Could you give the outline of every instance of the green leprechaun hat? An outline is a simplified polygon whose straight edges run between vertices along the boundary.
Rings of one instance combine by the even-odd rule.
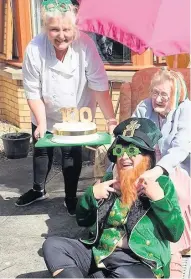
[[[113,149],[115,148],[116,144],[124,144],[130,143],[142,149],[143,150],[150,152],[155,152],[155,146],[158,142],[158,141],[162,136],[161,132],[154,122],[149,119],[132,117],[122,122],[115,128],[113,132],[115,137],[115,139],[108,151],[108,156],[111,162],[116,162],[117,157],[113,155]]]

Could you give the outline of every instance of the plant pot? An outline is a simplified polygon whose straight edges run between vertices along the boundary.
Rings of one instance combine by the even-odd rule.
[[[1,137],[3,142],[5,155],[9,159],[16,159],[23,158],[27,157],[29,150],[30,141],[31,135],[28,133],[21,132],[17,133],[9,133],[5,134]]]

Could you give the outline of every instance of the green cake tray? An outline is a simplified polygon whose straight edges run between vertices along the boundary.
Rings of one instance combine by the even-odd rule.
[[[99,136],[97,140],[90,142],[85,142],[84,140],[83,144],[75,143],[77,144],[70,144],[58,143],[54,142],[51,140],[53,136],[52,134],[47,134],[42,138],[39,139],[35,145],[35,147],[39,148],[46,147],[53,147],[70,146],[96,146],[106,144],[111,144],[112,140],[112,138],[110,134],[103,132],[97,132],[98,136]]]

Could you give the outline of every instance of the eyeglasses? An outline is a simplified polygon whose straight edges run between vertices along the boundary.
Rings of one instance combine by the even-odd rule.
[[[127,147],[122,146],[121,144],[117,144],[113,150],[113,155],[118,157],[122,157],[124,154],[125,153],[130,157],[137,156],[138,154],[142,154],[141,153],[140,149],[133,144],[129,144],[129,146]]]
[[[151,97],[153,98],[157,98],[159,95],[161,99],[161,101],[166,102],[169,100],[169,96],[164,92],[161,92],[155,89],[154,88],[151,92]]]
[[[57,10],[59,10],[61,12],[66,12],[70,10],[70,6],[68,6],[72,4],[70,0],[44,0],[42,4],[42,5],[45,9],[45,10],[49,12],[53,12]]]

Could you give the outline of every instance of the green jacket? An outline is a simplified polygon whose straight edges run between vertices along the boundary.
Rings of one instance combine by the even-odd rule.
[[[157,277],[163,277],[168,278],[170,274],[169,263],[170,265],[170,251],[169,242],[177,242],[180,238],[184,229],[184,222],[181,213],[173,183],[168,177],[163,175],[157,180],[164,191],[165,195],[163,199],[156,201],[149,200],[149,206],[141,218],[137,220],[128,237],[128,242],[129,246],[134,253],[139,256],[144,263],[150,266]],[[96,245],[97,242],[104,228],[104,223],[109,211],[112,207],[107,205],[107,200],[98,201],[94,198],[93,191],[93,186],[89,186],[84,194],[78,202],[76,214],[78,226],[89,227],[89,235],[88,239],[81,240],[81,241],[91,245]],[[112,179],[112,173],[109,173],[104,176],[104,181]],[[103,212],[107,210],[106,214]]]

